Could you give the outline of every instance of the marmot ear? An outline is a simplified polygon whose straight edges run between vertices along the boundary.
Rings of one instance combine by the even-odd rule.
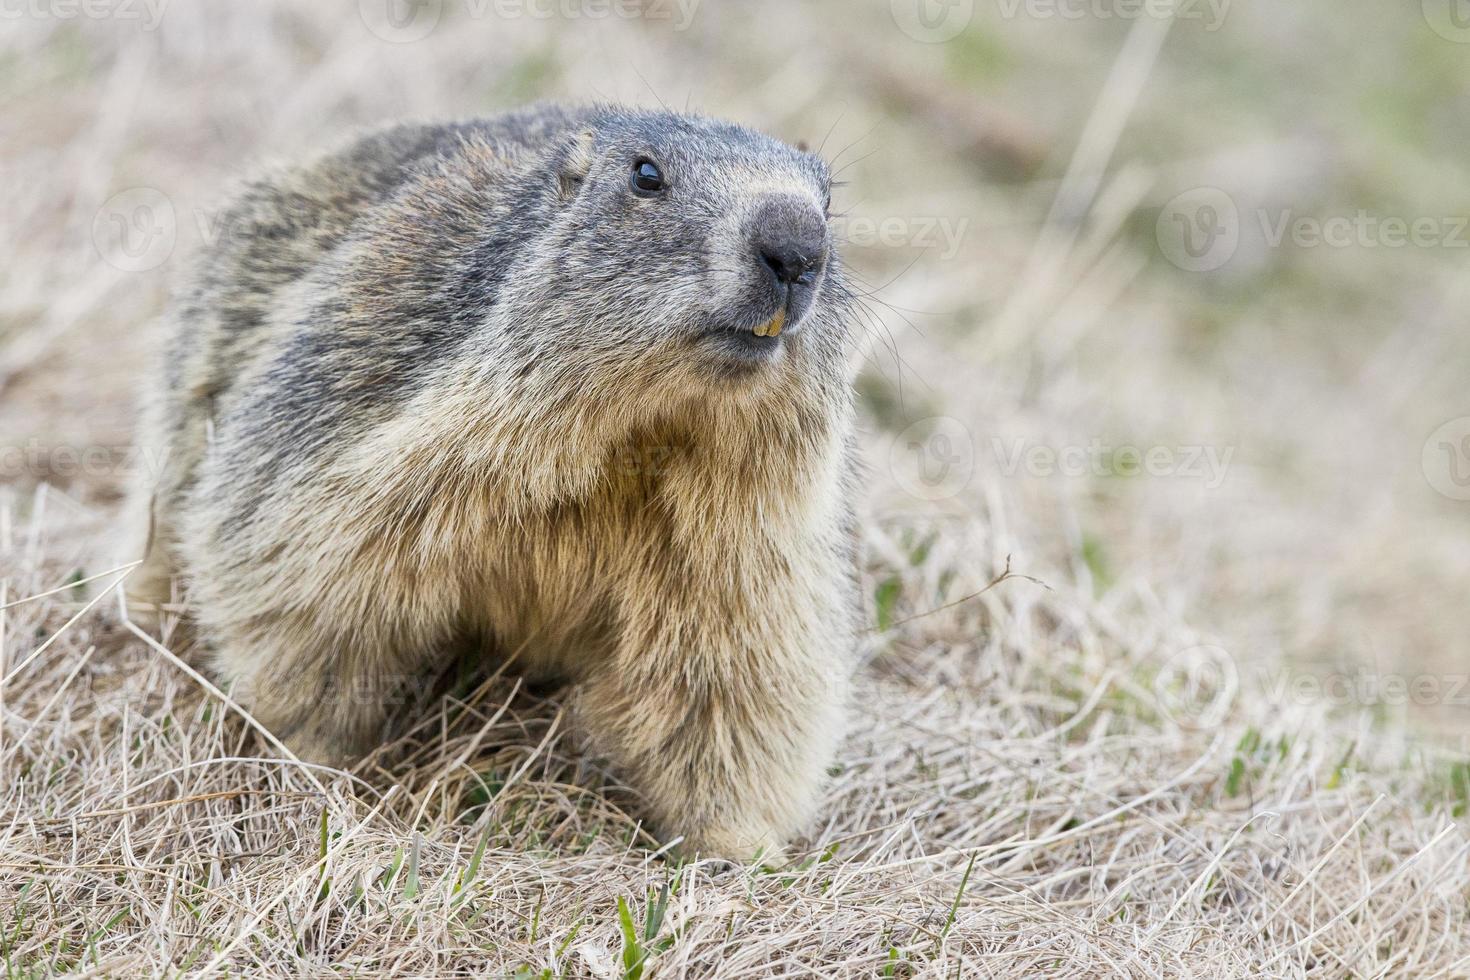
[[[595,162],[594,145],[594,133],[590,130],[583,130],[568,138],[559,155],[558,164],[558,183],[560,196],[564,200],[569,200],[577,194]]]

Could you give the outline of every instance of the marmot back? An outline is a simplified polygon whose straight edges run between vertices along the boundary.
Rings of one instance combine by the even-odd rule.
[[[539,107],[487,120],[389,129],[247,186],[175,310],[161,391],[145,437],[166,441],[166,470],[148,494],[152,534],[136,598],[162,602],[177,576],[221,680],[300,755],[339,761],[361,754],[381,736],[391,695],[429,675],[451,637],[479,636],[489,656],[515,655],[515,670],[576,681],[578,719],[642,794],[657,825],[692,848],[739,858],[776,849],[808,813],[839,732],[856,606],[850,529],[852,305],[828,226],[830,173],[819,158],[742,127],[694,116],[602,106],[574,109]]]

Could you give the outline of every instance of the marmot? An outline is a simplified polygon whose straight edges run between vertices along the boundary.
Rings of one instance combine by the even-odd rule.
[[[381,738],[388,699],[361,695],[433,674],[450,640],[471,636],[533,678],[573,681],[577,716],[596,746],[644,799],[655,827],[689,851],[735,859],[774,854],[809,814],[839,738],[859,606],[853,543],[852,381],[858,336],[853,296],[832,245],[829,168],[817,156],[736,124],[667,111],[543,106],[455,125],[400,125],[246,186],[172,312],[162,387],[147,433],[164,441],[165,472],[150,487],[150,536],[134,597],[161,602],[178,574],[214,672],[259,719],[303,757],[342,763]]]

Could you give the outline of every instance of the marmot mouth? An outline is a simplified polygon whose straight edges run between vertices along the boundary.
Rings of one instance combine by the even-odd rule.
[[[801,324],[803,310],[794,310],[789,303],[783,302],[776,305],[773,311],[760,313],[761,319],[753,323],[744,317],[727,321],[704,331],[698,339],[713,346],[726,357],[743,366],[757,366],[774,358],[784,345],[786,337],[793,335]]]
[[[711,331],[703,335],[703,339],[718,350],[724,356],[742,364],[755,365],[771,359],[784,344],[779,334],[757,333],[750,329],[736,329],[724,328]]]
[[[722,323],[705,331],[701,336],[710,337],[732,334],[741,335],[753,338],[774,339],[779,337],[790,321],[788,308],[783,305],[771,315],[753,325],[743,318]]]

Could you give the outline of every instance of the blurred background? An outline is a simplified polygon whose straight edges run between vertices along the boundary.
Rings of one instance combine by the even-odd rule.
[[[0,552],[43,545],[12,539],[44,511],[52,548],[72,549],[79,564],[105,547],[130,470],[134,395],[155,381],[156,319],[192,253],[224,232],[217,219],[233,183],[264,165],[315,153],[358,129],[401,119],[471,117],[541,99],[661,104],[731,118],[822,151],[846,181],[834,198],[847,260],[867,285],[873,343],[860,380],[873,493],[866,505],[872,615],[879,628],[973,590],[952,569],[1013,567],[1089,604],[1091,622],[1114,614],[1212,638],[1253,696],[1318,699],[1464,747],[1470,728],[1470,305],[1470,8],[1461,0],[1304,0],[1290,5],[1203,0],[823,0],[368,0],[340,3],[18,0],[0,7],[0,389]]]

